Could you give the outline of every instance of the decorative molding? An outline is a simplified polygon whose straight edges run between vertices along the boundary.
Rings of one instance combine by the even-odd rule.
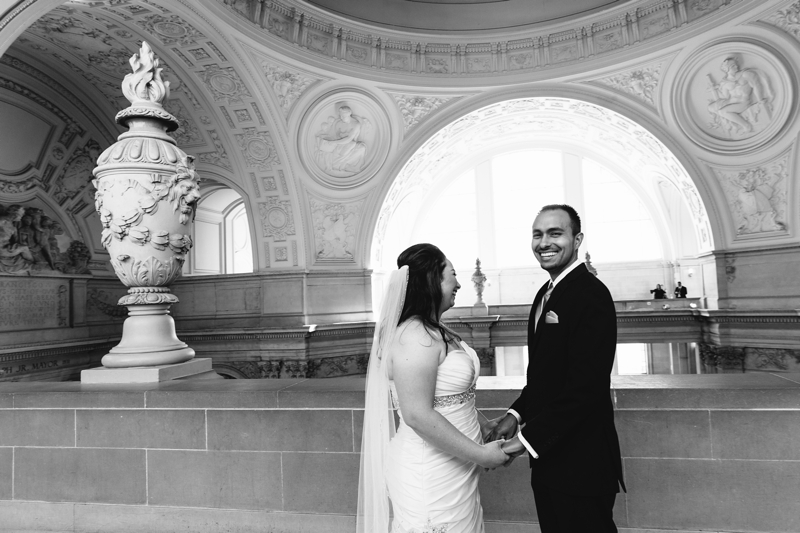
[[[800,42],[800,1],[797,1],[785,8],[779,10],[763,19],[762,21],[778,28],[782,30]]]
[[[286,235],[296,235],[295,226],[291,204],[290,200],[280,200],[278,196],[266,196],[267,201],[258,203],[263,235],[265,237],[271,237],[277,242],[286,241]]]
[[[666,60],[662,59],[656,62],[630,69],[606,77],[594,79],[591,83],[607,87],[624,94],[632,96],[657,110],[660,108],[658,99],[662,72]]]
[[[404,131],[407,132],[412,128],[421,122],[430,114],[452,100],[460,97],[442,97],[427,95],[415,95],[391,92],[386,91],[393,98],[404,121]]]
[[[217,151],[198,153],[197,158],[199,162],[218,166],[230,171],[233,169],[227,153],[220,137],[216,130],[208,130],[208,134],[212,141]]]
[[[252,98],[251,94],[233,67],[220,67],[216,64],[206,65],[200,76],[215,101],[226,101],[228,105],[239,103],[243,103],[244,98]]]
[[[741,0],[637,0],[600,11],[590,18],[581,18],[580,26],[569,28],[569,22],[551,26],[552,34],[534,30],[515,35],[513,40],[502,40],[502,34],[477,37],[471,40],[460,37],[458,42],[445,42],[446,37],[438,35],[429,42],[407,40],[405,32],[353,24],[343,27],[341,18],[335,19],[303,2],[287,0],[260,3],[258,9],[251,9],[253,3],[228,0],[216,0],[249,22],[255,30],[299,47],[317,60],[322,58],[332,62],[345,62],[360,68],[379,69],[433,77],[468,76],[485,77],[501,73],[556,67],[595,56],[607,55],[624,48],[648,43],[692,26],[719,10],[737,3]],[[417,34],[415,40],[425,36]]]
[[[135,23],[145,30],[148,34],[153,35],[161,41],[164,45],[169,46],[175,44],[186,46],[194,44],[201,39],[205,39],[205,36],[181,17],[177,15],[161,16],[163,15],[154,14],[143,18]]]
[[[241,150],[245,162],[248,167],[254,168],[265,171],[271,171],[273,166],[281,164],[271,136],[269,132],[260,132],[253,128],[244,128],[244,133],[234,135]]]
[[[36,79],[40,82],[46,85],[65,98],[83,114],[94,125],[102,132],[106,140],[110,142],[116,138],[116,133],[112,133],[106,126],[106,122],[100,121],[91,109],[80,99],[58,82],[45,73],[18,59],[6,53],[0,57],[0,64],[12,67]],[[70,122],[66,123],[74,129],[78,128],[78,124]],[[82,129],[81,129],[74,133],[84,134]]]
[[[290,67],[269,57],[251,51],[250,56],[259,67],[275,100],[278,104],[284,116],[287,120],[295,104],[308,89],[317,84],[327,80],[296,68]]]
[[[349,202],[335,203],[325,200],[319,200],[312,197],[309,201],[315,241],[315,263],[334,262],[355,262],[355,253],[356,235],[360,222],[364,200]]]

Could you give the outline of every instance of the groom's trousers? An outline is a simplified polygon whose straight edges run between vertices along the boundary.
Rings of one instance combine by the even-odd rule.
[[[617,528],[613,520],[613,509],[616,493],[608,492],[597,494],[583,494],[579,495],[563,493],[532,483],[538,518],[542,533],[617,533]]]

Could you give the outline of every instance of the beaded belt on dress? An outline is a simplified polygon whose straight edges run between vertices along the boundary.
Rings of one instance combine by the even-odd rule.
[[[433,406],[434,408],[451,406],[465,403],[475,398],[475,386],[473,386],[461,393],[450,395],[434,397]],[[399,409],[399,403],[396,398],[394,393],[391,389],[389,391],[392,404],[395,409]]]
[[[475,398],[475,386],[473,386],[461,393],[451,395],[434,397],[433,408],[441,407],[446,407],[465,403]]]

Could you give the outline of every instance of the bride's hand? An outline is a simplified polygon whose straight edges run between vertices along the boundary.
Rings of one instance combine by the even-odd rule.
[[[486,469],[493,469],[503,465],[508,461],[509,457],[502,449],[501,446],[504,441],[503,440],[499,440],[488,443],[484,445],[484,457],[479,464]]]
[[[484,442],[489,442],[492,433],[495,428],[504,417],[501,416],[490,420],[488,418],[481,426],[481,432]]]

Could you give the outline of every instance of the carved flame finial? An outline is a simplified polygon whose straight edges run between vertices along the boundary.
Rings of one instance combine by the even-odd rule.
[[[162,81],[161,74],[163,68],[159,67],[159,61],[147,42],[143,41],[139,53],[134,54],[129,61],[133,71],[125,76],[122,85],[122,90],[126,98],[133,104],[144,102],[150,102],[161,105],[162,101],[169,96],[169,82]]]

